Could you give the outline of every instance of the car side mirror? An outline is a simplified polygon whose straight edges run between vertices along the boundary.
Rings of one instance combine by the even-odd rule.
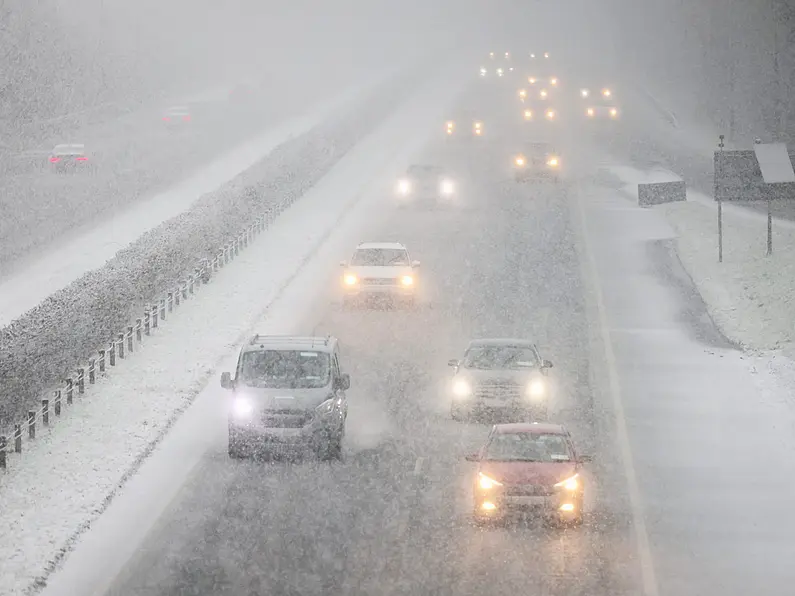
[[[221,375],[221,381],[220,381],[222,388],[227,389],[233,389],[233,383],[231,377],[231,372],[223,372]]]
[[[589,463],[593,461],[593,456],[589,455],[580,455],[578,459],[580,463]]]
[[[414,262],[413,260],[411,264],[412,268],[419,268],[420,266],[420,261],[415,260]]]
[[[339,267],[346,267],[347,265],[346,261],[340,261],[339,265],[341,266]]]
[[[471,462],[476,462],[480,461],[480,457],[478,453],[473,453],[475,454],[469,454],[465,456],[465,460]]]
[[[448,366],[451,367],[458,367],[460,363],[460,361],[456,359],[452,359],[448,361]]]
[[[350,377],[348,373],[344,373],[339,376],[338,382],[338,388],[344,391],[350,389]]]
[[[542,368],[553,368],[553,364],[552,361],[548,360],[543,360],[542,363]]]

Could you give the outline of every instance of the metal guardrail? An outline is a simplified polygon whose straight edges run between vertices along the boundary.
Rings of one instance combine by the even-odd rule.
[[[165,293],[161,299],[146,306],[140,316],[101,348],[94,357],[90,358],[47,397],[41,399],[41,406],[36,410],[29,410],[25,419],[0,434],[0,470],[7,468],[12,454],[22,455],[25,442],[35,442],[38,428],[48,429],[64,413],[64,409],[74,403],[75,396],[82,399],[101,376],[108,375],[116,367],[121,365],[128,355],[145,347],[146,339],[165,322],[176,309],[196,293],[197,288],[210,282],[213,274],[228,264],[258,236],[270,227],[278,216],[288,208],[298,197],[294,196],[270,207],[232,240],[220,248],[212,259],[202,259],[192,272]]]

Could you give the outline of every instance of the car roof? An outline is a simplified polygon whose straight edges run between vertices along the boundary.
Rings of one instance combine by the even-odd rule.
[[[54,151],[72,150],[77,151],[81,151],[85,149],[85,144],[59,144],[54,147]]]
[[[167,111],[172,112],[188,112],[190,107],[182,105],[180,106],[172,106],[167,109]]]
[[[406,247],[402,244],[398,242],[364,242],[359,244],[356,248],[359,249],[399,249],[406,250]]]
[[[441,166],[426,164],[411,164],[408,168],[408,172],[424,171],[429,172],[441,172],[443,168]]]
[[[551,142],[533,141],[528,141],[523,144],[523,148],[525,149],[543,151],[550,151],[554,150],[554,146]]]
[[[332,336],[308,336],[286,335],[264,335],[256,334],[250,339],[248,344],[244,346],[243,351],[250,351],[273,350],[281,351],[300,350],[308,350],[326,352],[332,352],[337,342],[336,338]]]
[[[480,346],[494,346],[517,347],[536,347],[533,341],[525,339],[503,338],[483,338],[483,339],[470,340],[469,347]]]
[[[514,423],[496,424],[493,428],[494,432],[501,434],[538,433],[536,434],[550,434],[567,435],[567,429],[563,424],[545,423],[529,423],[523,422],[521,423]]]

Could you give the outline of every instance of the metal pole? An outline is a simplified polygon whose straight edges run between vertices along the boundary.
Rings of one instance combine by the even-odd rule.
[[[767,201],[767,256],[771,256],[773,251],[772,246],[772,202],[769,198]]]
[[[715,173],[714,178],[714,193],[715,197],[718,202],[718,259],[719,263],[723,263],[723,236],[722,213],[722,201],[719,192],[718,179],[723,173],[723,159],[724,135],[719,135],[719,142],[720,154],[718,160],[718,172]]]

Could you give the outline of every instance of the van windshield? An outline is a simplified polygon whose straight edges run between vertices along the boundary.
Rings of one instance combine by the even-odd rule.
[[[248,352],[244,353],[241,360],[238,378],[244,384],[251,387],[268,388],[320,388],[329,384],[331,371],[329,354],[324,352],[290,350],[284,351],[278,350],[265,350]]]

